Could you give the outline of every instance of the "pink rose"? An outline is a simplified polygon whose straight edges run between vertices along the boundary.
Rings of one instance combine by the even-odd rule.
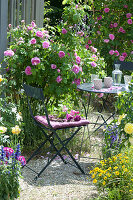
[[[67,31],[64,27],[62,30],[62,34],[66,34],[67,32]]]
[[[118,23],[114,23],[113,26],[116,28],[118,25]]]
[[[28,31],[33,30],[33,27],[29,26],[27,27]]]
[[[4,51],[4,56],[10,56],[10,57],[14,55],[14,52],[11,50],[8,50]]]
[[[43,38],[43,32],[39,31],[37,31],[36,34],[37,37]]]
[[[18,159],[21,163],[22,166],[25,166],[26,165],[26,161],[24,156],[19,156]]]
[[[67,112],[68,108],[64,105],[63,112]]]
[[[71,121],[73,118],[73,116],[69,114],[66,114],[66,117],[67,121]]]
[[[132,14],[131,13],[127,13],[126,16],[127,18],[131,18]]]
[[[124,56],[126,58],[127,57],[127,53],[125,52],[121,54],[123,55],[121,56]]]
[[[36,40],[37,39],[33,38],[30,40],[30,44],[36,44]]]
[[[79,79],[74,79],[74,83],[77,85],[80,85],[81,79],[80,81],[80,77]]]
[[[87,44],[86,43],[85,47],[88,51],[89,48],[89,45]]]
[[[61,76],[58,76],[56,79],[57,83],[60,83],[62,80]]]
[[[80,64],[81,60],[82,59],[78,56],[76,56],[76,63],[79,64]]]
[[[105,8],[104,11],[106,13],[107,13],[111,10],[109,8]]]
[[[57,66],[55,64],[51,64],[51,68],[54,69],[56,69]]]
[[[110,50],[109,53],[111,55],[115,54],[114,53],[114,50]]]
[[[128,19],[127,23],[130,24],[132,24],[132,19]]]
[[[102,18],[101,14],[98,18],[97,16],[97,20],[101,20]]]
[[[32,21],[31,24],[33,28],[37,26],[36,25],[34,21]]]
[[[91,45],[90,50],[94,53],[98,52],[97,51],[97,49],[92,46]]]
[[[40,63],[40,59],[37,57],[35,57],[31,59],[32,66],[33,65],[38,65]]]
[[[80,115],[76,115],[74,118],[74,121],[80,121],[81,120],[81,116]]]
[[[128,5],[124,5],[124,8],[128,8]]]
[[[58,54],[60,58],[62,58],[66,55],[65,54],[63,51],[58,51],[60,52]]]
[[[112,24],[111,23],[109,27],[112,28],[115,26]]]
[[[60,73],[60,69],[57,69],[57,72]]]
[[[74,53],[75,58],[77,55],[77,53]]]
[[[84,34],[84,32],[82,31],[80,31],[76,33],[78,34],[78,35],[82,37]]]
[[[30,65],[29,67],[28,65],[25,70],[25,74],[27,75],[31,75],[32,74],[31,69]]]
[[[122,32],[123,33],[127,32],[123,29]]]
[[[96,55],[94,54],[93,53],[92,57],[96,62],[98,59]]]
[[[88,40],[88,44],[92,44],[92,41],[90,40]]]
[[[132,44],[133,42],[133,40],[129,40],[131,41]]]
[[[50,44],[48,41],[44,41],[42,44],[43,48],[49,48]]]
[[[80,73],[79,72],[79,68],[78,65],[74,65],[72,69],[72,71],[76,74]]]
[[[114,54],[117,56],[119,56],[119,52],[116,50],[115,49]]]
[[[4,147],[3,149],[5,153],[7,158],[8,158],[13,155],[14,151],[12,148],[8,147]]]
[[[120,27],[118,31],[118,32],[122,32],[124,30],[123,27]]]
[[[109,42],[109,39],[104,39],[104,42],[107,43]]]
[[[8,26],[10,29],[12,25],[10,24]]]
[[[119,59],[120,61],[124,61],[125,57],[124,56],[120,56]]]
[[[116,37],[112,34],[109,34],[109,38],[112,40],[116,39],[114,38]]]
[[[90,63],[92,67],[96,67],[98,65],[93,61]]]
[[[21,23],[25,23],[25,20],[21,20]]]

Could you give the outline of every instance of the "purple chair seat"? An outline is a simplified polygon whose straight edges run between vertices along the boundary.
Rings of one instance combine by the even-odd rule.
[[[80,121],[73,121],[67,122],[69,121],[65,120],[62,122],[58,121],[54,121],[50,120],[50,123],[53,129],[57,129],[66,128],[73,127],[84,126],[90,123],[89,122],[89,121],[85,119],[81,119]],[[43,123],[43,125],[48,127],[49,126],[47,121],[46,116],[35,116],[36,121],[40,122],[42,125]]]

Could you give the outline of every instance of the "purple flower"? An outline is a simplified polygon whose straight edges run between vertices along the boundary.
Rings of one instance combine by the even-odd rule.
[[[22,166],[25,166],[26,165],[26,161],[24,156],[19,156],[17,160],[19,160],[20,161]]]
[[[92,46],[91,45],[90,50],[95,53],[97,52],[97,49]]]
[[[92,41],[90,40],[88,40],[88,44],[92,44]]]
[[[67,121],[71,121],[73,118],[73,116],[69,114],[66,114],[66,117]]]
[[[131,13],[127,13],[126,16],[127,18],[131,18],[132,14]]]
[[[114,38],[116,37],[112,34],[109,34],[109,38],[112,40],[116,39]]]
[[[123,55],[121,56],[124,56],[126,58],[127,57],[127,53],[125,52],[121,54]]]
[[[60,83],[62,80],[61,76],[58,76],[56,79],[57,83]]]
[[[67,31],[64,27],[62,30],[62,34],[66,34],[67,32]]]
[[[77,85],[80,85],[81,79],[80,81],[80,77],[79,79],[74,79],[74,83]]]
[[[43,38],[43,32],[39,31],[37,31],[36,34],[37,37]]]
[[[82,59],[78,56],[76,56],[76,63],[79,64],[80,64],[81,60]]]
[[[51,64],[51,68],[54,69],[56,69],[57,66],[55,64]]]
[[[25,74],[27,75],[31,75],[32,74],[31,69],[30,65],[29,67],[28,65],[25,70]]]
[[[104,11],[106,13],[107,13],[111,10],[109,8],[105,8]]]
[[[92,67],[96,67],[98,65],[93,61],[90,63]]]
[[[118,25],[118,23],[114,23],[113,26],[116,28]]]
[[[40,59],[37,57],[35,57],[31,59],[32,66],[33,65],[38,65],[40,63]]]
[[[8,147],[4,147],[3,149],[5,153],[7,158],[8,158],[13,155],[14,151],[13,149]]]
[[[15,154],[15,158],[17,161],[21,153],[20,150],[20,144],[18,144],[16,150]]]
[[[28,31],[33,30],[33,27],[29,26],[27,27]]]
[[[60,69],[57,69],[57,72],[60,73]]]
[[[115,54],[114,53],[114,50],[110,50],[109,53],[111,55]]]
[[[50,44],[48,41],[44,41],[42,45],[44,49],[45,48],[49,48]]]
[[[4,56],[10,56],[10,57],[14,55],[14,52],[11,50],[6,50],[8,51],[4,51]]]
[[[132,19],[128,19],[127,23],[130,24],[132,24]]]
[[[104,42],[107,43],[109,42],[109,39],[104,39]]]
[[[120,56],[119,59],[120,61],[124,61],[125,59],[125,57],[124,56]]]
[[[74,121],[80,121],[81,120],[81,116],[80,115],[76,115],[74,118]]]
[[[36,44],[36,40],[37,39],[33,38],[30,40],[30,44]]]
[[[60,58],[63,58],[65,55],[64,51],[59,51],[58,55],[59,55]]]
[[[73,65],[72,71],[76,74],[80,73],[79,72],[79,66],[77,65]]]

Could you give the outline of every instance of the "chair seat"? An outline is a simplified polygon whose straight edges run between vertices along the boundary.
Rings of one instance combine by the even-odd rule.
[[[50,123],[53,129],[70,128],[68,127],[75,127],[84,126],[90,123],[89,121],[85,119],[81,119],[80,121],[69,121],[69,123],[66,119],[66,121],[64,120],[63,122],[55,121],[51,121],[50,119]],[[34,118],[39,122],[45,126],[49,127],[47,126],[49,126],[47,121],[46,116],[35,116]]]

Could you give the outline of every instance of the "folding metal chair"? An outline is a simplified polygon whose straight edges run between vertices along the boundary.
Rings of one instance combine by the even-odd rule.
[[[23,86],[27,97],[28,103],[29,108],[31,116],[34,121],[35,125],[37,125],[41,130],[45,137],[44,141],[42,143],[37,149],[30,157],[27,161],[27,164],[24,166],[26,166],[31,169],[31,170],[37,174],[35,178],[36,181],[37,179],[42,173],[51,163],[58,155],[65,164],[69,163],[67,162],[66,161],[61,154],[62,150],[65,150],[75,164],[74,166],[78,168],[81,172],[81,173],[85,174],[84,170],[83,170],[79,164],[70,152],[67,147],[67,145],[78,132],[81,128],[83,126],[87,126],[85,125],[89,124],[89,121],[85,119],[81,119],[80,121],[69,121],[71,122],[63,121],[64,122],[56,121],[52,121],[49,117],[47,110],[45,106],[45,99],[44,97],[42,88],[37,88],[24,84]],[[48,160],[46,165],[44,166],[43,166],[42,170],[38,173],[26,165],[28,164],[28,163],[34,156],[39,154],[42,147],[47,143],[45,142],[49,142],[50,143],[50,147],[55,150],[56,153],[49,159]],[[43,105],[44,111],[44,115],[37,115],[34,113],[33,112],[32,105],[30,102],[31,99],[35,99]],[[75,128],[77,129],[73,131],[75,132],[70,133],[70,137],[66,138],[65,140],[61,138],[58,133],[58,130],[67,129],[69,128]],[[55,143],[55,137],[57,143],[58,140],[58,143],[59,144]]]

